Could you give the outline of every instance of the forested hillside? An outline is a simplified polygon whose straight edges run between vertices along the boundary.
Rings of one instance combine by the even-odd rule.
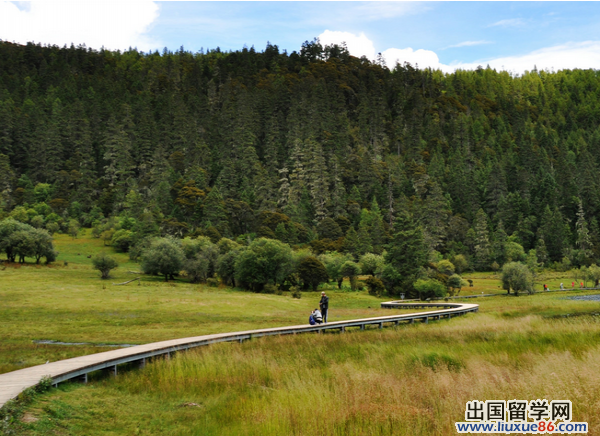
[[[368,252],[381,253],[394,236],[394,219],[410,219],[421,225],[428,248],[448,258],[463,254],[476,269],[487,269],[523,257],[523,253],[535,248],[539,262],[587,265],[600,259],[600,72],[592,70],[549,72],[533,71],[519,77],[485,68],[448,74],[406,66],[386,66],[350,56],[343,47],[323,47],[317,41],[305,43],[300,52],[287,53],[270,44],[262,53],[248,48],[227,54],[217,49],[204,53],[174,52],[154,53],[97,51],[81,47],[61,48],[0,42],[0,218],[9,216],[37,227],[55,224],[66,230],[75,220],[84,226],[128,231],[124,250],[149,235],[205,235],[216,241],[223,235],[242,242],[260,235],[292,244],[310,244],[314,252],[345,251],[358,255]]]

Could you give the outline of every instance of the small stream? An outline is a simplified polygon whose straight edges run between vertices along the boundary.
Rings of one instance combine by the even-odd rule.
[[[32,342],[37,344],[48,345],[57,345],[80,346],[101,347],[120,348],[124,348],[136,346],[136,344],[102,344],[79,342],[80,343],[68,342],[64,342],[52,340],[33,340]]]

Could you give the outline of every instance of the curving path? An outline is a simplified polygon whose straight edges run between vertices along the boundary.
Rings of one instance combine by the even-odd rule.
[[[389,316],[341,321],[318,325],[301,325],[199,336],[158,342],[68,359],[31,367],[3,374],[0,374],[0,407],[10,400],[17,397],[23,390],[36,385],[43,376],[50,376],[55,384],[72,379],[79,379],[86,382],[88,373],[99,370],[110,371],[113,375],[117,375],[117,365],[136,361],[142,367],[146,364],[146,360],[156,356],[169,355],[174,352],[220,342],[241,341],[264,336],[305,333],[310,332],[321,333],[325,330],[338,329],[343,332],[350,327],[358,327],[363,331],[367,325],[376,325],[382,329],[385,322],[397,325],[401,322],[413,323],[417,320],[426,323],[431,319],[456,316],[478,311],[479,306],[475,304],[443,303],[405,303],[392,301],[381,303],[381,308],[400,309],[415,309],[442,308],[438,310],[417,313],[399,314]]]

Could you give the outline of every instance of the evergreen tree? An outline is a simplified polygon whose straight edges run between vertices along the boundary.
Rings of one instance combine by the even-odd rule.
[[[373,252],[373,248],[370,233],[370,227],[362,221],[359,225],[359,230],[357,235],[358,239],[358,243],[357,252],[358,256],[361,256],[367,253]]]
[[[344,252],[351,254],[357,261],[358,257],[360,248],[360,243],[358,235],[354,228],[351,225],[346,234],[342,247]]]
[[[410,296],[416,296],[416,290],[413,285],[420,276],[428,258],[428,251],[421,228],[417,226],[411,217],[405,212],[401,212],[396,218],[394,227],[395,233],[386,253],[385,257],[386,266],[382,274],[382,279],[386,285],[386,289],[394,294],[405,293]]]
[[[204,203],[203,216],[203,220],[206,226],[213,226],[223,235],[229,235],[229,231],[227,215],[223,198],[218,188],[214,187],[206,197]]]
[[[487,269],[490,263],[490,245],[488,225],[488,218],[482,208],[476,214],[474,225],[475,237],[475,245],[474,249],[475,253],[475,267],[480,270],[484,270]]]

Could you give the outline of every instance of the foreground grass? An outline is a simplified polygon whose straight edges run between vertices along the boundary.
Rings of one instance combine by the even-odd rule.
[[[144,369],[125,372],[115,379],[100,379],[87,385],[68,384],[52,391],[32,405],[28,414],[38,421],[22,425],[23,434],[92,435],[97,434],[126,435],[130,434],[153,435],[445,435],[456,434],[453,423],[463,419],[466,401],[477,399],[571,399],[574,409],[574,421],[588,421],[591,434],[599,434],[600,422],[597,412],[600,401],[600,317],[592,315],[564,318],[554,317],[557,312],[598,311],[599,303],[563,300],[561,295],[537,295],[531,297],[482,299],[481,313],[428,324],[341,334],[308,335],[263,338],[242,344],[220,344],[179,354],[170,360],[159,359]]]

